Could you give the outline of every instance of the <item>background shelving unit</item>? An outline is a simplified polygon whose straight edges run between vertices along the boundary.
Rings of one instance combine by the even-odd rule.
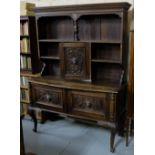
[[[41,64],[38,58],[38,48],[37,39],[36,28],[36,24],[35,17],[33,16],[20,16],[20,100],[24,115],[27,115],[28,111],[29,102],[30,102],[29,96],[28,79],[32,77],[38,76],[41,69]]]

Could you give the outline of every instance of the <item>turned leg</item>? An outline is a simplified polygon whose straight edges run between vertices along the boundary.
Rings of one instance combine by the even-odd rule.
[[[35,110],[30,110],[30,115],[32,118],[34,122],[34,126],[33,131],[36,132],[37,132],[37,120],[35,112]]]
[[[116,129],[111,129],[111,133],[110,142],[110,150],[113,154],[114,150],[114,142],[116,133]]]

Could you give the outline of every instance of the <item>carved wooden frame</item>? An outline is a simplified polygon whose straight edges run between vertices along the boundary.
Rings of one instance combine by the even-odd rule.
[[[70,106],[69,107],[68,112],[75,115],[80,115],[85,117],[86,116],[93,119],[98,118],[96,119],[103,120],[108,120],[109,118],[108,113],[109,115],[109,104],[107,104],[108,98],[108,94],[104,93],[85,92],[73,91],[69,91],[68,94],[68,98]],[[90,98],[90,101],[100,100],[103,107],[104,107],[103,111],[105,112],[98,111],[99,109],[94,111],[92,106],[92,111],[89,111],[86,107],[90,105],[86,105],[84,110],[81,109],[83,108],[80,108],[83,104],[88,104],[84,102],[87,100],[88,97],[88,101]],[[76,108],[75,105],[74,100],[76,96],[82,97],[83,99],[82,103],[79,103],[80,101],[78,103],[78,104]],[[93,105],[98,104],[93,102],[92,102]],[[100,108],[102,107],[97,107]],[[79,108],[77,107],[79,106]]]
[[[89,48],[89,44],[87,43],[61,43],[60,46],[61,68],[61,70],[63,78],[71,80],[80,80],[89,79],[90,73],[89,69],[90,61]],[[75,55],[76,60],[75,60],[73,55]],[[68,54],[67,56],[65,55]],[[77,55],[78,53],[78,57]]]

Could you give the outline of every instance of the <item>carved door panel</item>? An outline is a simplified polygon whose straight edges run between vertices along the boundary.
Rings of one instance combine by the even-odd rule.
[[[96,93],[86,92],[70,91],[68,95],[68,99],[70,99],[70,104],[69,113],[80,116],[85,116],[83,117],[90,118],[100,120],[108,120],[109,118],[109,100],[109,95],[106,93]]]
[[[88,49],[88,44],[84,43],[63,43],[60,45],[61,49],[61,56],[62,62],[61,66],[62,70],[62,74],[65,79],[79,79],[77,80],[84,79],[88,79],[89,77],[89,59],[90,59]]]
[[[58,111],[63,111],[63,93],[62,89],[55,88],[48,86],[40,85],[36,84],[32,84],[31,87],[32,93],[31,97],[32,105],[34,101],[34,105],[36,104],[41,106],[42,107],[46,109]]]

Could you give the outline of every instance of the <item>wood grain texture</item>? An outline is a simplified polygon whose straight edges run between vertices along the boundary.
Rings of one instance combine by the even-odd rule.
[[[127,79],[127,55],[128,57],[127,48],[127,11],[131,4],[125,3],[109,3],[107,4],[79,5],[73,6],[40,7],[35,9],[37,22],[39,53],[41,60],[44,64],[43,71],[41,77],[35,78],[31,78],[29,83],[31,91],[31,105],[34,109],[38,107],[47,111],[56,113],[64,116],[65,117],[70,117],[83,120],[87,120],[97,122],[107,128],[111,129],[111,133],[110,148],[111,152],[114,152],[114,144],[115,134],[118,130],[122,132],[123,122],[122,120],[125,109],[125,94]]]

